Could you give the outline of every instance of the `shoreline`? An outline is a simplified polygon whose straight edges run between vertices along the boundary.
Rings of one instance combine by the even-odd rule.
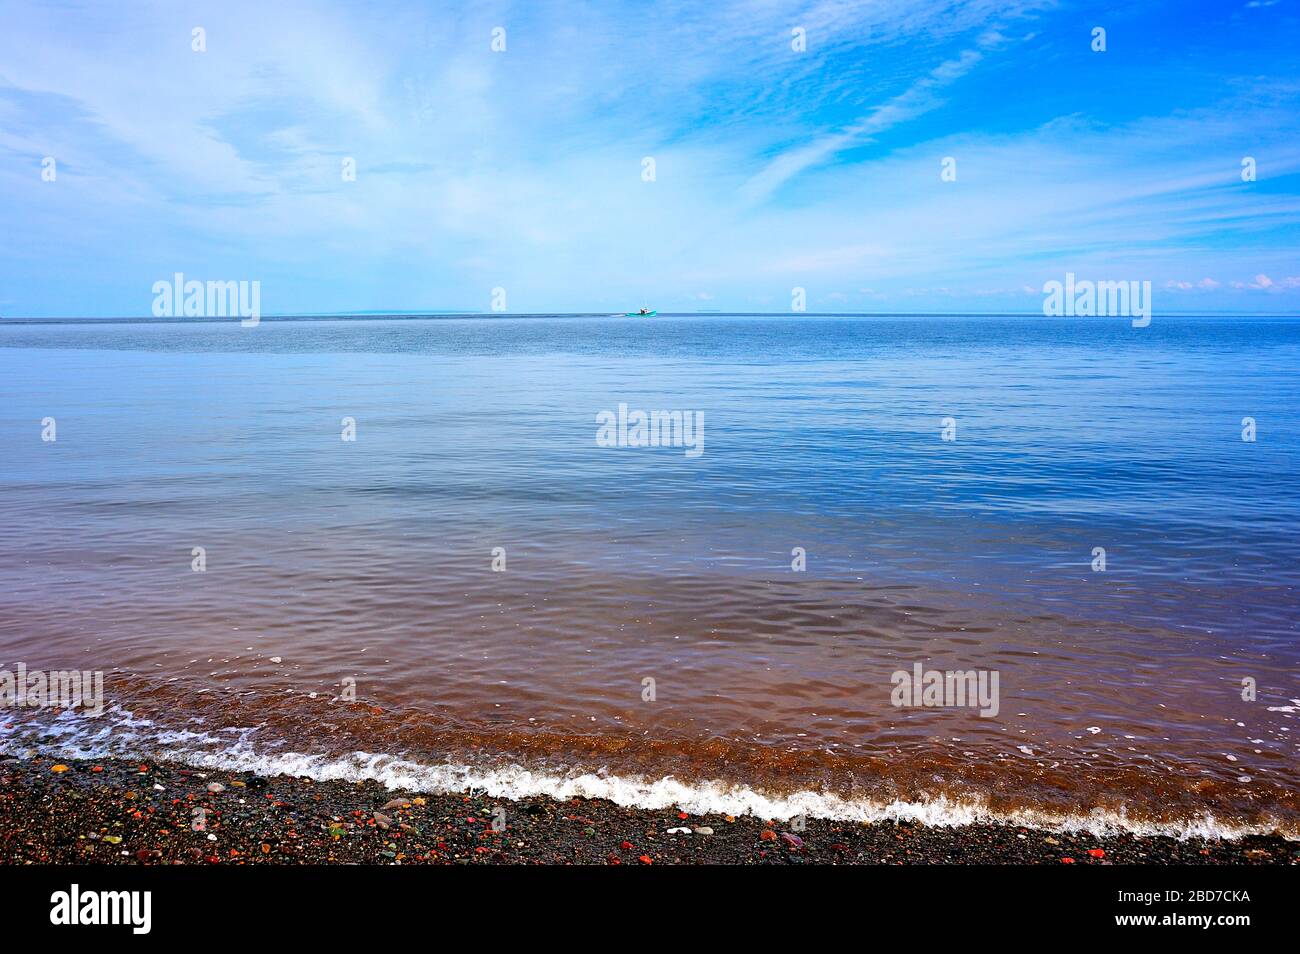
[[[0,864],[977,864],[1300,864],[1300,844],[1277,836],[1248,836],[1235,840],[1053,832],[1005,823],[941,827],[909,822],[847,822],[809,817],[802,829],[749,816],[688,815],[684,812],[623,807],[602,799],[530,797],[514,801],[473,793],[433,794],[389,789],[377,782],[326,781],[197,768],[176,762],[0,757]]]

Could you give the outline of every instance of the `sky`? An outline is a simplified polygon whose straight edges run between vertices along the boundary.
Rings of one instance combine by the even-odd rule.
[[[264,315],[396,311],[621,311],[645,304],[667,311],[790,311],[801,288],[808,312],[1040,312],[1048,280],[1151,281],[1154,312],[1300,312],[1300,0],[1110,3],[893,0],[578,2],[93,2],[0,0],[0,316],[150,316],[158,280],[257,281]]]

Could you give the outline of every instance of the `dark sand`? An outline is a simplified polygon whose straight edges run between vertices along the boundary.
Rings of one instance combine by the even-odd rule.
[[[750,817],[684,816],[677,811],[624,808],[603,800],[555,801],[542,797],[511,801],[473,795],[430,795],[391,791],[376,783],[320,782],[285,776],[270,778],[170,764],[0,758],[0,864],[308,864],[331,863],[392,864],[947,864],[980,863],[1043,864],[1300,864],[1300,844],[1275,837],[1253,837],[1235,841],[1178,840],[1162,837],[1068,835],[997,824],[944,828],[902,823],[861,824],[809,819],[804,831]],[[498,808],[504,809],[504,831],[493,830]],[[197,817],[206,817],[205,831],[193,830]],[[672,828],[691,828],[691,834],[668,834]]]

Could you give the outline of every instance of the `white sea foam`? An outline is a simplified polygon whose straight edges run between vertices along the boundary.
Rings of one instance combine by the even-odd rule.
[[[622,806],[654,810],[679,809],[694,814],[750,815],[779,822],[800,816],[859,822],[904,821],[946,827],[983,823],[1006,824],[1053,831],[1101,836],[1122,832],[1189,838],[1236,839],[1250,835],[1278,835],[1300,841],[1300,833],[1272,824],[1227,824],[1208,814],[1184,820],[1157,822],[1130,818],[1125,811],[1097,810],[1082,815],[1035,809],[993,811],[978,797],[956,798],[943,795],[912,801],[853,798],[810,790],[778,794],[720,780],[685,781],[672,777],[650,778],[575,770],[567,773],[534,771],[518,765],[476,765],[456,762],[428,763],[382,753],[358,751],[338,756],[268,750],[252,742],[257,728],[197,729],[163,729],[124,710],[113,709],[112,725],[67,712],[43,725],[38,740],[24,741],[14,725],[0,724],[0,754],[90,759],[111,757],[178,761],[196,767],[258,774],[302,776],[318,781],[375,781],[391,789],[431,793],[480,792],[494,798],[515,799],[541,795],[562,801],[576,797],[605,799]]]

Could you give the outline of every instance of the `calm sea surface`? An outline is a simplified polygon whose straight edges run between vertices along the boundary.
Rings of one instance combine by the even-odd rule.
[[[188,759],[196,763],[493,791],[601,794],[632,802],[868,818],[904,814],[953,822],[989,814],[1187,830],[1297,829],[1300,822],[1300,319],[1161,319],[1142,330],[1112,319],[750,317],[265,321],[261,323],[0,324],[0,668],[103,670],[105,714],[0,708],[0,749]],[[927,669],[997,672],[999,711],[891,705],[892,673]],[[702,412],[704,448],[598,446],[597,414],[619,408]],[[54,418],[57,440],[42,440],[42,419]],[[1243,441],[1243,417],[1256,421],[1256,440]]]

